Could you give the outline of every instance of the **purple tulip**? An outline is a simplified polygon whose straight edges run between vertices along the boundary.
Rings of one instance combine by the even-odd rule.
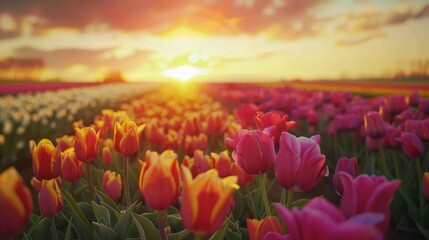
[[[280,185],[284,188],[298,192],[306,191],[318,184],[322,177],[329,175],[329,170],[325,163],[325,156],[321,152],[319,144],[320,140],[320,135],[312,136],[311,138],[301,137],[296,137],[293,135],[286,132],[283,132],[280,138],[279,151],[276,157],[275,164],[275,175]]]

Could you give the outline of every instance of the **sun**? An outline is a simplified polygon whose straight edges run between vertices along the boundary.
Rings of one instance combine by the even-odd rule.
[[[203,68],[199,68],[186,65],[181,66],[176,68],[163,70],[162,74],[167,77],[174,78],[180,80],[181,82],[185,82],[191,78],[202,75],[206,74],[208,70]]]

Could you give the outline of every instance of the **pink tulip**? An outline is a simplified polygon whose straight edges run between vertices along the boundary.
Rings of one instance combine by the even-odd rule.
[[[343,157],[338,160],[333,177],[333,183],[334,187],[338,194],[342,195],[343,191],[343,186],[340,179],[339,172],[343,172],[347,173],[354,178],[358,175],[358,162],[357,158],[353,157],[351,158]]]
[[[424,146],[423,144],[416,134],[409,132],[403,132],[398,140],[401,143],[402,149],[405,154],[408,158],[414,159],[420,157],[424,152]]]
[[[378,112],[373,111],[367,112],[364,117],[364,126],[366,135],[374,139],[378,139],[383,137],[385,134],[385,129],[384,122],[381,116]]]
[[[384,103],[386,107],[387,110],[393,115],[399,114],[400,113],[404,110],[408,108],[408,106],[403,95],[393,95],[391,96],[386,96],[384,99]]]
[[[379,240],[383,239],[383,234],[374,226],[383,220],[383,215],[376,213],[367,213],[361,214],[347,220],[338,208],[323,198],[314,198],[300,210],[296,209],[289,210],[280,204],[276,204],[275,208],[282,218],[288,230],[287,236],[282,236],[278,233],[272,232],[267,234],[264,239],[277,240],[338,240],[342,239],[355,240]]]
[[[416,91],[413,91],[409,93],[406,100],[407,100],[408,105],[415,107],[417,107],[419,104],[421,98],[420,94]]]
[[[374,139],[368,136],[366,136],[365,140],[365,144],[368,150],[372,152],[377,152],[379,149],[379,144],[377,139]]]
[[[247,104],[243,105],[239,108],[234,109],[234,111],[233,111],[237,118],[237,122],[245,127],[250,127],[255,125],[254,120],[255,115],[256,117],[256,112],[259,110],[257,106],[253,104],[249,103],[251,104]]]
[[[335,123],[335,128],[337,132],[342,131],[354,131],[358,129],[361,124],[361,120],[358,115],[359,114],[353,113],[348,113],[346,114],[339,114],[335,115],[334,121]]]
[[[329,175],[329,170],[325,163],[325,156],[321,152],[319,144],[320,138],[319,134],[310,138],[302,137],[297,138],[293,135],[286,132],[283,132],[280,138],[280,144],[279,151],[276,157],[275,164],[275,175],[280,185],[284,188],[298,192],[306,191],[318,184],[322,177]]]
[[[232,156],[234,160],[238,163],[239,167],[245,171],[246,173],[255,175],[267,172],[274,164],[275,154],[274,142],[270,137],[261,131],[257,130],[240,130],[236,132],[234,139],[230,138],[226,139],[227,144],[234,149]]]
[[[380,213],[384,215],[383,221],[377,224],[377,228],[385,233],[387,232],[390,220],[390,210],[389,208],[395,192],[400,186],[401,182],[400,180],[395,180],[389,181],[383,176],[369,176],[365,174],[360,175],[354,179],[349,174],[340,172],[339,175],[344,188],[343,197],[340,204],[340,208],[347,219],[349,219],[359,214],[366,213]]]
[[[419,103],[418,108],[419,111],[427,116],[429,115],[429,98],[423,98],[425,99],[421,99]]]
[[[255,117],[255,121],[257,128],[273,138],[275,145],[278,145],[279,139],[282,132],[287,131],[295,125],[295,121],[288,121],[288,117],[289,117],[287,114],[282,116],[279,113],[275,112],[269,112],[265,114],[261,112],[257,112],[256,116]]]
[[[382,140],[384,146],[391,149],[396,149],[400,147],[400,142],[396,139],[399,138],[402,133],[402,129],[403,128],[399,127],[396,128],[391,125],[387,123],[385,123],[385,127],[386,133],[383,139]]]

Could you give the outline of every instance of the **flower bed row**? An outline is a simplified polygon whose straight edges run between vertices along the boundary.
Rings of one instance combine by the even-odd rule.
[[[96,116],[89,128],[82,122],[74,124],[74,135],[58,138],[55,144],[47,139],[30,142],[34,177],[31,182],[38,199],[34,204],[29,190],[13,167],[6,170],[0,175],[1,199],[0,210],[6,217],[0,219],[0,236],[22,236],[26,239],[50,238],[55,239],[305,239],[380,239],[400,236],[429,237],[429,188],[429,177],[427,155],[429,101],[415,92],[408,95],[383,96],[366,99],[346,92],[308,91],[279,87],[219,84],[199,87],[169,86],[122,104],[120,111],[107,110]]]

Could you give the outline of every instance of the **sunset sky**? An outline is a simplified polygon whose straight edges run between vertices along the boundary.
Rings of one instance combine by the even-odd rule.
[[[196,81],[252,81],[290,79],[348,79],[366,77],[390,76],[400,71],[410,71],[411,63],[422,60],[429,60],[429,0],[226,0],[45,0],[41,1],[27,0],[1,0],[0,5],[0,59],[11,57],[18,58],[44,58],[46,68],[41,75],[43,79],[60,78],[69,81],[89,81],[100,80],[110,71],[120,70],[128,81],[155,81],[173,78],[184,80],[190,78]]]

